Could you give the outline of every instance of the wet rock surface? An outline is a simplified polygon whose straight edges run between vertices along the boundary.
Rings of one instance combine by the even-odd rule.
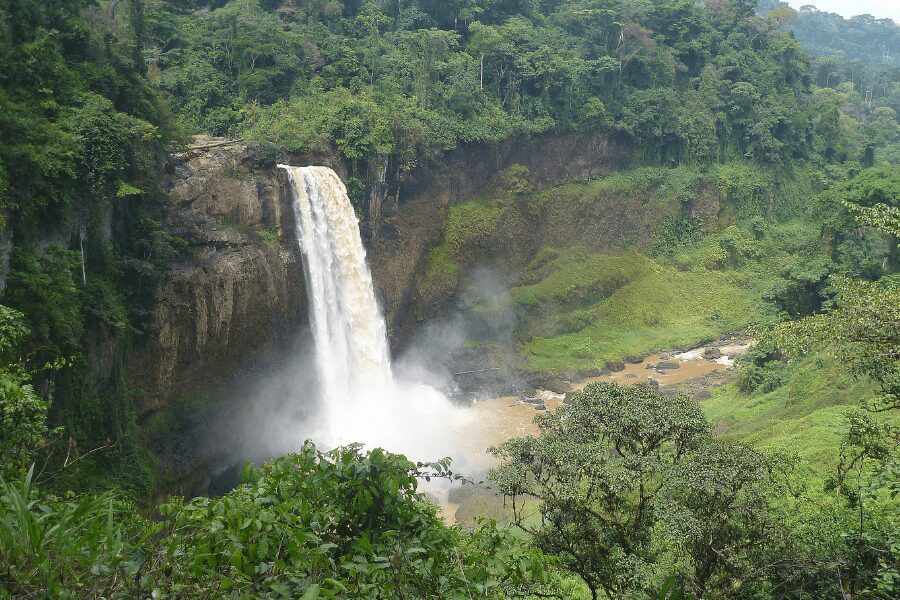
[[[687,394],[700,401],[711,397],[711,389],[733,378],[735,357],[747,351],[752,343],[751,339],[741,336],[732,336],[702,344],[691,344],[674,350],[647,355],[638,363],[626,362],[622,371],[605,372],[602,376],[574,380],[573,387],[577,390],[594,381],[612,381],[627,385],[645,383],[665,395]]]
[[[711,346],[704,349],[703,357],[708,360],[714,360],[718,359],[723,356],[723,355],[719,347],[715,346]]]
[[[547,390],[556,394],[564,394],[571,389],[571,383],[556,378],[552,378],[544,383],[543,388]]]
[[[158,291],[154,317],[154,333],[135,368],[145,395],[139,402],[139,414],[166,408],[172,394],[189,395],[193,389],[209,389],[306,323],[302,265],[296,243],[292,203],[282,173],[266,161],[260,145],[235,143],[174,156],[162,186],[173,202],[166,225],[167,233],[184,241],[186,252],[178,259]]]
[[[634,153],[629,141],[598,134],[558,134],[511,140],[495,145],[474,145],[453,151],[435,161],[425,161],[400,181],[392,169],[374,165],[369,182],[376,182],[367,198],[363,225],[374,283],[389,327],[401,339],[420,318],[433,316],[435,307],[459,300],[448,295],[453,290],[431,290],[421,282],[428,254],[440,241],[451,206],[493,189],[503,171],[514,164],[527,167],[535,184],[542,187],[573,181],[602,177],[631,163]],[[530,255],[537,251],[544,241],[531,230],[514,236],[507,242],[514,250],[513,254]],[[618,228],[616,223],[629,214],[603,215],[584,224],[598,231],[584,232],[586,236],[602,239]],[[512,236],[514,227],[504,227]]]

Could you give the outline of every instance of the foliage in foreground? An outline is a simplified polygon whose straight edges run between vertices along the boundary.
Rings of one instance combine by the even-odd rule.
[[[46,484],[72,463],[53,461],[47,420],[49,404],[40,400],[31,387],[30,376],[17,357],[26,329],[22,314],[0,305],[0,498],[0,598],[135,598],[150,595],[155,598],[263,597],[304,598],[500,598],[539,591],[550,594],[560,587],[551,561],[490,521],[468,532],[445,525],[417,488],[418,477],[460,478],[449,471],[449,458],[434,464],[417,464],[379,449],[364,454],[357,445],[322,453],[308,442],[298,452],[257,468],[245,468],[245,483],[220,498],[174,499],[158,508],[162,520],[150,522],[114,493],[52,495]]]
[[[897,534],[900,517],[896,508],[896,467],[884,468],[871,456],[854,464],[855,485],[845,486],[839,495],[822,493],[798,462],[784,453],[761,453],[745,445],[715,438],[698,405],[685,396],[663,397],[647,386],[623,387],[613,383],[592,384],[574,396],[571,404],[535,418],[541,435],[510,440],[493,451],[504,463],[490,474],[503,493],[514,500],[516,525],[531,533],[534,544],[579,576],[596,597],[643,597],[679,593],[706,598],[792,598],[829,597],[890,598],[898,583]],[[534,506],[531,497],[540,500],[540,519],[527,513]]]
[[[645,385],[626,387],[613,383],[596,383],[574,396],[572,403],[535,419],[542,435],[511,440],[493,450],[505,462],[490,475],[503,493],[515,499],[530,496],[541,500],[539,526],[527,522],[519,512],[517,522],[532,533],[535,544],[582,578],[596,599],[601,591],[610,598],[651,592],[674,572],[682,589],[703,597],[765,589],[766,580],[775,575],[776,556],[785,554],[790,543],[787,531],[780,525],[771,498],[782,489],[774,473],[779,464],[747,447],[715,440],[699,406],[686,396],[663,397]]]
[[[341,598],[501,598],[541,589],[550,592],[557,587],[548,562],[539,551],[524,546],[509,532],[487,522],[470,532],[446,526],[416,488],[418,475],[448,476],[447,462],[419,466],[381,450],[363,453],[355,445],[322,454],[309,442],[297,453],[245,472],[247,482],[220,498],[175,499],[159,508],[165,520],[156,524],[139,517],[132,506],[119,502],[111,495],[59,499],[44,494],[33,485],[31,471],[21,481],[3,482],[0,488],[0,581],[7,597],[41,596],[42,590],[54,597],[168,597],[187,598],[226,597]]]

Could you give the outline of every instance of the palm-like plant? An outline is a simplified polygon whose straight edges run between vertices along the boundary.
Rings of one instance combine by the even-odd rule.
[[[79,495],[71,500],[61,500],[41,494],[33,484],[34,465],[19,481],[8,481],[0,479],[0,579],[16,593],[26,597],[47,592],[54,594],[86,587],[110,589],[123,582],[117,582],[115,575],[121,565],[125,571],[136,571],[137,567],[128,552],[132,546],[121,521],[121,503],[109,492],[97,496]]]

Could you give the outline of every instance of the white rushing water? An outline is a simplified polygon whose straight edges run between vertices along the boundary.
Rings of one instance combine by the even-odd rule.
[[[452,454],[456,434],[469,417],[467,412],[458,410],[439,392],[426,385],[396,381],[392,373],[384,318],[377,303],[356,216],[343,183],[334,171],[326,167],[297,167],[278,165],[288,173],[293,196],[298,238],[303,257],[312,331],[314,336],[321,416],[311,435],[318,442],[331,446],[351,442],[358,442],[404,453],[417,460],[433,460]]]
[[[298,239],[302,250],[313,332],[316,343],[317,368],[327,403],[344,403],[359,390],[371,386],[380,387],[392,379],[384,319],[377,305],[354,210],[348,198],[344,184],[333,170],[325,167],[291,167],[280,165],[288,172],[293,196]]]

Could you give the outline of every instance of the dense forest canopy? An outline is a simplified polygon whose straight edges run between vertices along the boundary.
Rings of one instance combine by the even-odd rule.
[[[813,5],[802,6],[798,12],[781,0],[761,0],[757,8],[761,14],[773,16],[782,21],[786,29],[792,32],[807,52],[814,57],[829,56],[841,56],[849,60],[858,60],[871,65],[900,66],[900,25],[888,18],[879,19],[867,14],[858,15],[847,19],[837,14],[819,10]]]
[[[864,17],[838,21],[832,15],[745,0],[0,0],[0,286],[0,597],[415,597],[892,598],[900,584],[898,492],[898,245],[900,234],[900,86],[896,24]],[[420,465],[381,450],[298,448],[295,454],[244,472],[244,484],[218,498],[172,499],[146,520],[159,473],[137,423],[134,398],[144,392],[127,378],[130,361],[151,332],[155,292],[175,260],[192,261],[187,243],[164,227],[170,202],[157,184],[168,158],[197,133],[253,140],[268,151],[268,164],[286,153],[335,157],[347,166],[348,185],[359,210],[371,165],[402,180],[418,165],[460,146],[571,132],[617,139],[637,157],[633,168],[599,180],[539,191],[524,166],[510,167],[490,195],[453,206],[425,273],[453,291],[503,225],[548,213],[563,237],[577,238],[594,200],[672,202],[678,209],[655,222],[643,253],[601,255],[585,246],[543,247],[529,258],[512,300],[529,306],[520,348],[565,348],[545,363],[593,359],[592,348],[552,345],[595,324],[599,303],[638,271],[653,294],[672,279],[735,294],[709,313],[719,332],[729,323],[755,324],[758,339],[723,398],[749,412],[748,423],[783,422],[758,409],[774,392],[782,417],[833,402],[829,433],[839,438],[812,467],[792,455],[735,444],[692,398],[663,396],[648,387],[591,386],[537,421],[543,436],[516,438],[493,450],[502,462],[492,478],[502,493],[531,507],[531,522],[516,503],[512,520],[465,529],[447,527],[417,487],[417,477],[453,478],[448,461]],[[665,310],[698,311],[672,298],[650,316],[622,310],[633,330],[601,332],[606,338],[655,327]],[[716,214],[696,216],[692,203],[701,193],[718,201]],[[797,447],[809,442],[807,429],[788,439]]]
[[[751,3],[720,3],[711,8],[686,0],[663,2],[391,2],[263,3],[248,1],[179,8],[175,2],[147,5],[147,28],[150,77],[174,98],[182,121],[193,129],[235,134],[242,131],[282,143],[296,151],[323,149],[333,141],[347,158],[396,154],[406,158],[468,142],[499,140],[512,135],[544,131],[606,129],[637,137],[647,159],[674,162],[745,156],[769,163],[805,157],[809,132],[803,124],[810,108],[803,100],[809,85],[809,64],[798,43],[769,21],[754,17]]]

